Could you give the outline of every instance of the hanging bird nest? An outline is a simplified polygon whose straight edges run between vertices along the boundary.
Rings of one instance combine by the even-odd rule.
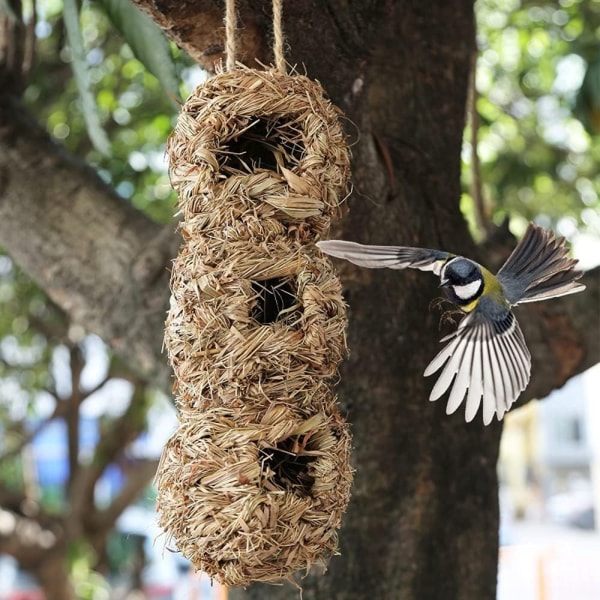
[[[184,106],[167,147],[172,184],[179,196],[183,244],[173,265],[171,305],[166,324],[165,343],[174,374],[180,426],[166,446],[157,474],[159,522],[180,551],[197,567],[227,586],[282,579],[299,569],[325,560],[337,550],[337,530],[349,499],[351,481],[349,428],[340,415],[331,386],[345,351],[346,314],[340,284],[328,259],[313,245],[340,212],[349,173],[349,155],[339,121],[339,112],[324,97],[320,86],[306,78],[273,71],[240,69],[215,76],[195,91]]]
[[[340,284],[328,260],[302,248],[295,242],[284,239],[272,249],[251,246],[252,252],[243,244],[232,244],[215,266],[207,265],[205,246],[216,243],[213,237],[184,245],[173,266],[171,308],[167,323],[166,342],[175,376],[178,401],[181,406],[201,409],[213,405],[229,406],[262,405],[267,401],[290,397],[296,403],[302,403],[307,391],[321,380],[333,377],[345,352],[346,311],[342,300]]]
[[[244,213],[258,217],[267,231],[282,225],[305,241],[328,230],[331,218],[338,215],[349,177],[349,154],[339,122],[340,112],[324,96],[320,85],[303,76],[290,76],[274,70],[264,71],[239,69],[221,73],[196,89],[184,105],[167,148],[168,157],[178,157],[171,164],[171,182],[179,197],[179,207],[186,223],[186,230],[231,226]]]
[[[316,561],[322,562],[337,549],[337,530],[348,500],[352,476],[348,468],[350,441],[348,426],[339,415],[331,396],[325,395],[315,405],[316,412],[281,403],[269,404],[259,413],[252,406],[236,410],[218,407],[202,412],[183,412],[181,427],[169,442],[162,456],[157,483],[162,491],[160,499],[161,513],[160,525],[176,538],[179,550],[197,567],[228,586],[245,585],[252,581],[268,581],[285,577],[299,569],[307,569]]]

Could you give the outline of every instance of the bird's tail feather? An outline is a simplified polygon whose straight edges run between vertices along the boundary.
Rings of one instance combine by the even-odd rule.
[[[569,257],[564,237],[556,238],[553,233],[531,223],[524,236],[496,275],[503,285],[507,299],[512,304],[531,302],[574,293],[585,289],[584,285],[577,282],[583,273],[575,268],[578,261]]]

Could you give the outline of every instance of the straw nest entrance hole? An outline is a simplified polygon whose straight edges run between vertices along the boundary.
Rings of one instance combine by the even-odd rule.
[[[253,581],[275,581],[325,560],[337,550],[337,531],[349,499],[351,481],[349,428],[339,411],[331,386],[345,351],[346,314],[339,281],[330,262],[313,245],[340,213],[349,174],[349,156],[337,109],[325,98],[319,85],[301,76],[290,76],[274,71],[237,70],[217,75],[200,87],[186,101],[167,146],[172,184],[178,195],[183,243],[173,264],[170,307],[165,330],[165,344],[173,370],[180,426],[166,445],[157,474],[159,521],[176,547],[199,568],[226,585],[246,585]]]
[[[275,218],[290,234],[299,228],[311,239],[327,231],[331,218],[339,215],[340,206],[345,196],[349,174],[349,154],[339,122],[340,113],[325,97],[319,85],[305,77],[284,75],[275,71],[260,71],[241,69],[217,75],[199,87],[185,103],[167,149],[171,164],[170,173],[172,184],[179,196],[179,207],[186,220],[211,211],[222,226],[231,216],[240,217],[240,211],[253,211],[263,219]],[[236,215],[228,214],[227,207],[239,209]]]
[[[311,467],[316,457],[309,446],[310,442],[305,436],[292,436],[278,442],[273,448],[260,449],[260,459],[264,472],[272,473],[272,481],[275,487],[294,491],[302,496],[312,496],[312,487],[315,482],[315,478],[311,471]]]
[[[279,321],[284,321],[292,327],[298,327],[302,316],[302,306],[298,300],[293,279],[278,277],[260,282],[256,281],[252,283],[252,288],[256,295],[256,303],[251,312],[251,317],[261,324],[267,325]]]
[[[248,407],[235,411],[220,407],[211,408],[201,413],[184,411],[180,428],[166,445],[159,468],[161,523],[169,533],[177,532],[177,548],[198,567],[229,586],[244,585],[256,580],[269,581],[285,577],[299,569],[306,569],[314,562],[323,562],[337,549],[337,532],[341,519],[340,504],[348,498],[352,477],[347,465],[348,427],[335,409],[333,396],[323,396],[311,409],[272,404],[259,413]],[[284,466],[281,454],[287,454],[289,458]],[[295,461],[295,468],[288,466]]]
[[[281,118],[277,119],[260,118],[254,121],[242,132],[227,142],[219,156],[220,170],[226,174],[253,173],[260,169],[276,172],[280,166],[291,169],[298,165],[305,154],[305,150],[292,121]]]

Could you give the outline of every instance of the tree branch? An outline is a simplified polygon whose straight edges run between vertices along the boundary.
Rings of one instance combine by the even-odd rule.
[[[155,473],[158,465],[158,460],[136,460],[134,465],[130,470],[129,474],[125,483],[118,495],[113,498],[109,506],[104,510],[97,512],[93,520],[93,527],[96,532],[105,532],[112,528],[118,518],[129,505],[136,500],[145,487],[149,484]]]
[[[584,274],[581,280],[587,287],[583,292],[555,300],[534,303],[516,309],[515,313],[521,325],[532,356],[532,380],[521,397],[519,405],[533,398],[544,398],[554,390],[563,386],[569,378],[590,368],[600,361],[600,284],[600,266]]]
[[[62,401],[68,406],[64,417],[67,429],[69,476],[67,488],[70,488],[72,481],[77,477],[77,473],[80,467],[79,457],[80,417],[80,408],[83,398],[80,387],[81,376],[84,366],[83,356],[80,348],[76,344],[70,348],[69,355],[70,358],[69,363],[71,374],[71,392],[68,398]]]
[[[23,105],[12,97],[0,93],[0,243],[21,266],[72,319],[102,337],[141,375],[154,380],[167,388],[168,372],[161,350],[162,331],[168,296],[168,265],[179,243],[171,227],[163,228],[151,221],[108,187],[93,170],[55,144],[46,133],[27,113]]]
[[[138,7],[150,15],[172,40],[182,48],[202,67],[212,72],[221,60],[225,65],[224,3],[207,0],[188,2],[181,2],[177,0],[158,1],[154,0],[132,0]],[[241,25],[237,30],[239,54],[237,60],[256,67],[255,58],[266,64],[272,60],[263,31],[266,15],[261,11],[254,11],[245,3],[240,2],[236,7]]]
[[[135,387],[128,409],[119,417],[110,423],[111,431],[102,431],[100,439],[95,449],[93,458],[89,465],[79,467],[69,490],[70,511],[67,517],[67,523],[71,531],[76,533],[89,522],[93,522],[95,518],[95,508],[93,499],[95,485],[107,466],[116,459],[135,438],[143,431],[145,424],[146,407],[145,397],[146,389],[144,385],[140,384]]]

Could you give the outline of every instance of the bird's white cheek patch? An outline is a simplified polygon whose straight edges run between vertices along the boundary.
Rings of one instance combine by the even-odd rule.
[[[454,285],[453,289],[457,297],[463,300],[469,300],[475,296],[479,290],[482,284],[481,280],[477,280],[470,283],[463,285]]]

